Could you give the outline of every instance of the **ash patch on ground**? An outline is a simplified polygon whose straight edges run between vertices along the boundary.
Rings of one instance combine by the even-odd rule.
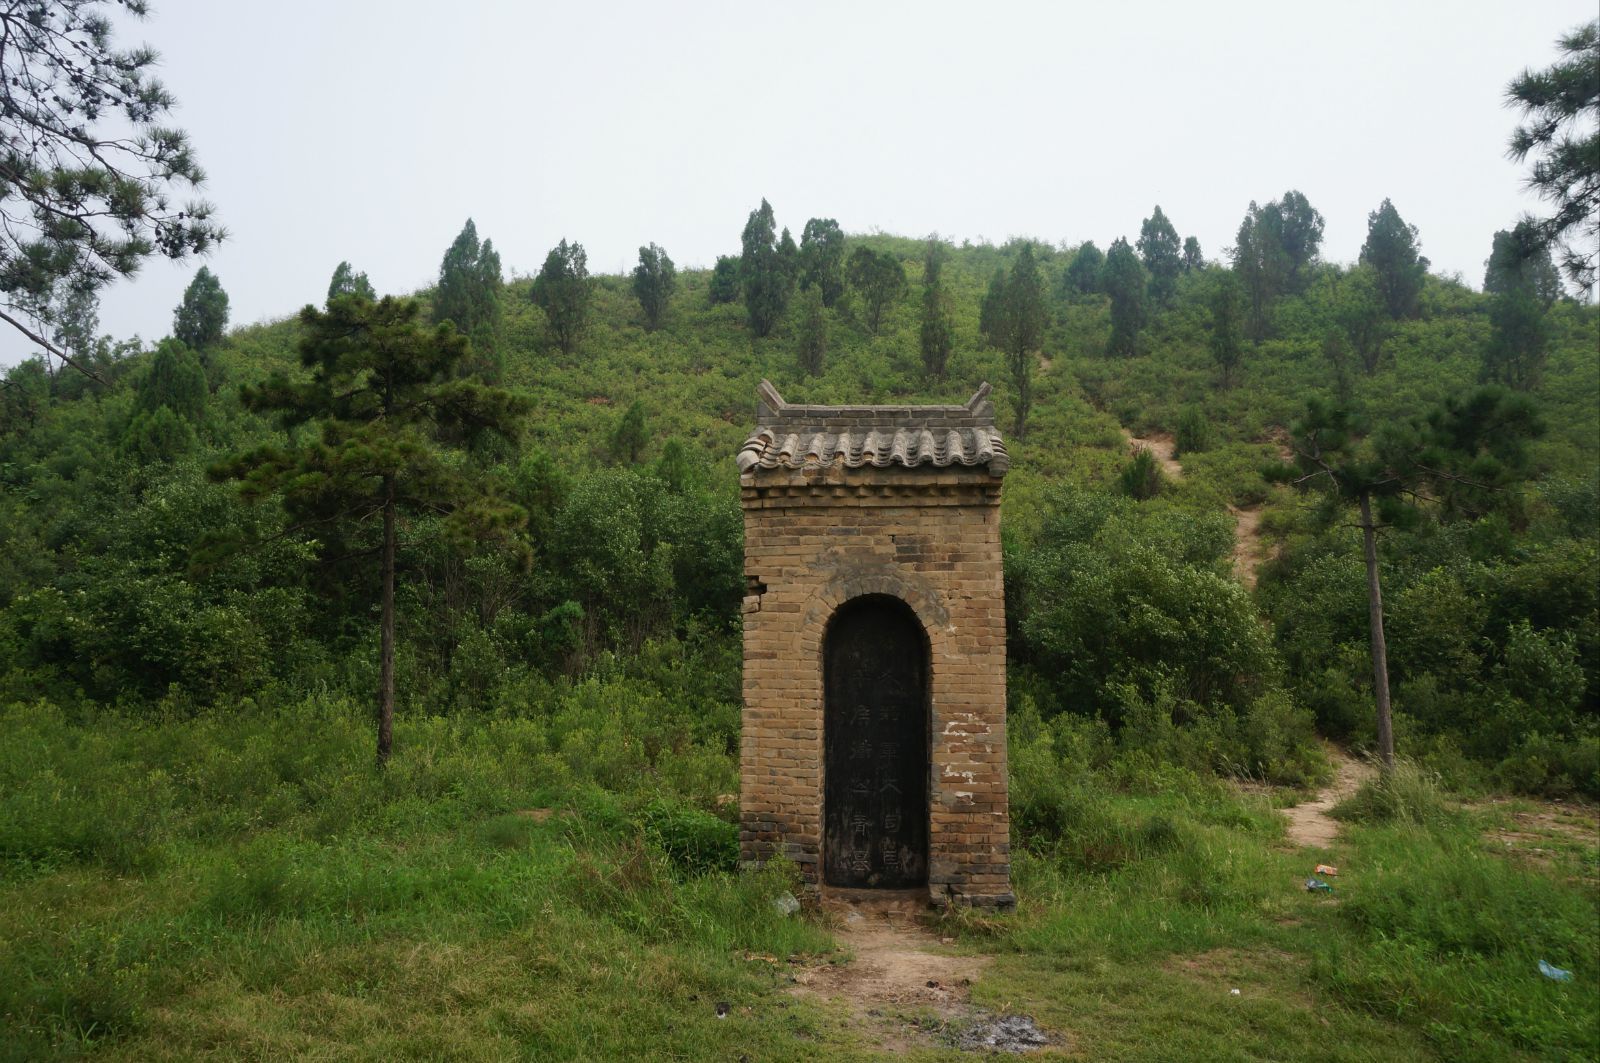
[[[996,1051],[1014,1053],[1024,1053],[1049,1045],[1050,1037],[1040,1030],[1031,1017],[1014,1013],[1013,1015],[981,1017],[974,1025],[962,1032],[956,1040],[957,1047],[971,1051]]]

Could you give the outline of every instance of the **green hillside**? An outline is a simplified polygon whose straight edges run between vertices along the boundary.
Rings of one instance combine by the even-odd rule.
[[[756,337],[743,300],[712,304],[713,271],[685,270],[652,331],[627,276],[591,277],[587,328],[565,353],[524,277],[503,284],[491,323],[469,328],[471,372],[434,382],[501,387],[526,409],[519,438],[428,435],[442,502],[404,512],[398,527],[395,755],[381,773],[371,767],[371,715],[380,681],[381,520],[316,523],[281,504],[290,482],[249,503],[222,463],[266,446],[279,456],[318,440],[319,424],[287,424],[259,409],[263,381],[306,382],[298,318],[232,330],[218,341],[134,351],[103,340],[86,357],[101,379],[22,364],[0,398],[0,897],[0,1005],[7,1056],[352,1054],[775,1059],[871,1055],[858,1030],[785,989],[787,970],[828,961],[827,924],[775,912],[793,868],[736,869],[742,528],[733,456],[751,428],[761,378],[798,403],[961,402],[989,380],[1004,428],[1016,421],[1017,379],[983,306],[997,272],[1010,277],[1026,244],[947,247],[942,273],[954,343],[943,375],[927,374],[920,345],[926,241],[872,234],[844,242],[895,259],[907,279],[873,331],[859,285],[826,310],[821,372],[803,369],[800,348],[819,334],[796,296],[769,336]],[[1503,341],[1507,298],[1430,274],[1398,319],[1360,303],[1366,273],[1310,257],[1248,326],[1234,370],[1218,368],[1219,288],[1245,275],[1216,259],[1176,272],[1123,353],[1113,353],[1113,299],[1073,281],[1081,249],[1031,245],[1046,292],[1043,342],[1025,350],[1033,396],[1004,486],[1016,916],[945,919],[955,950],[997,955],[972,998],[988,1011],[1027,1010],[1090,1056],[1166,1056],[1174,1024],[1190,1028],[1196,1057],[1591,1056],[1595,1053],[1596,848],[1567,834],[1545,838],[1531,861],[1493,848],[1547,800],[1600,799],[1600,309],[1562,298],[1538,309],[1537,371],[1470,404]],[[1461,464],[1385,504],[1380,550],[1400,770],[1349,804],[1341,860],[1360,869],[1337,903],[1308,902],[1300,884],[1314,860],[1285,846],[1276,809],[1331,777],[1325,739],[1360,755],[1376,743],[1366,579],[1354,509],[1297,488],[1287,467],[1313,401],[1352,412],[1370,439]],[[1249,960],[1248,1022],[1228,1021],[1178,957],[1219,952]],[[1177,476],[1136,455],[1129,437],[1177,443]],[[464,523],[465,499],[490,500],[496,521]],[[1539,958],[1576,971],[1570,986],[1539,977]],[[1382,336],[1369,372],[1352,337]],[[934,1039],[925,1058],[960,1054]]]

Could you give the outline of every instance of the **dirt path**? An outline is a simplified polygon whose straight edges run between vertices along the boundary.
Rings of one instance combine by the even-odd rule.
[[[1328,814],[1334,806],[1355,793],[1361,784],[1375,774],[1373,767],[1332,746],[1324,746],[1336,772],[1334,781],[1320,792],[1316,799],[1282,810],[1287,820],[1287,838],[1296,846],[1327,848],[1335,841],[1340,824]]]
[[[1167,476],[1173,480],[1182,480],[1184,476],[1182,465],[1175,457],[1176,446],[1174,437],[1167,433],[1159,433],[1146,437],[1138,437],[1124,429],[1131,453],[1136,454],[1140,451],[1149,451],[1156,459]]]
[[[1241,508],[1229,506],[1229,510],[1235,519],[1234,546],[1232,554],[1234,575],[1247,589],[1254,590],[1257,580],[1256,570],[1262,559],[1262,547],[1260,533],[1262,514],[1259,506]]]
[[[941,938],[917,922],[906,908],[875,909],[850,906],[835,911],[842,921],[834,936],[853,955],[849,963],[828,963],[798,971],[792,993],[844,1008],[852,1024],[881,1051],[896,1053],[936,1045],[979,1051],[1027,1052],[1052,1042],[1026,1016],[990,1014],[969,1004],[969,988],[991,962],[993,957],[957,954],[948,947],[954,941]]]

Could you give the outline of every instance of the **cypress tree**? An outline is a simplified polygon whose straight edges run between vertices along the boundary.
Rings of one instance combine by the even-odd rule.
[[[819,290],[824,307],[833,308],[844,293],[845,279],[844,235],[837,221],[830,218],[821,219],[813,218],[806,222],[799,247],[800,267],[800,283],[802,287],[816,286]]]
[[[502,309],[501,299],[503,280],[500,259],[490,240],[479,241],[475,223],[469,218],[441,261],[438,284],[432,304],[432,318],[435,324],[449,321],[472,342],[475,368],[493,380],[498,375],[497,348]]]
[[[587,269],[587,255],[581,244],[562,241],[548,253],[544,264],[532,285],[531,300],[544,311],[550,336],[564,355],[573,353],[587,326],[589,309],[592,296],[592,285]]]
[[[185,291],[181,302],[174,312],[173,336],[194,351],[202,351],[221,340],[226,330],[229,317],[229,300],[219,281],[206,267],[201,266]]]
[[[1107,253],[1104,277],[1105,290],[1111,301],[1111,316],[1112,330],[1107,349],[1113,354],[1131,356],[1136,353],[1138,334],[1146,322],[1146,297],[1148,282],[1144,268],[1126,239],[1118,237]]]
[[[710,305],[714,306],[738,301],[741,295],[741,272],[738,258],[734,256],[718,256],[707,287]]]
[[[348,261],[340,261],[331,278],[327,294],[327,301],[331,301],[340,295],[351,295],[370,301],[376,301],[376,294],[365,272],[356,272]]]
[[[812,285],[802,290],[799,299],[799,317],[797,333],[797,357],[802,370],[809,375],[820,375],[823,370],[828,340],[826,313],[819,286]]]
[[[1395,320],[1417,317],[1418,301],[1429,262],[1418,254],[1417,227],[1406,224],[1387,197],[1377,210],[1369,214],[1367,238],[1361,250],[1360,263],[1371,265],[1376,272],[1380,292],[1390,317]]]
[[[943,286],[942,268],[949,251],[941,240],[935,237],[928,240],[924,260],[923,294],[919,332],[920,348],[925,374],[935,380],[943,378],[953,345],[954,327],[952,310],[949,297]]]
[[[763,197],[760,207],[751,212],[741,237],[740,277],[750,328],[757,337],[768,336],[785,312],[792,291],[794,276],[792,260],[787,260],[778,240],[774,213],[769,203]],[[784,231],[790,247],[794,244]]]
[[[632,288],[644,314],[647,332],[658,328],[670,297],[676,289],[677,277],[674,263],[664,250],[652,242],[646,247],[639,247],[639,263],[632,273]]]
[[[907,286],[904,267],[896,256],[889,252],[877,252],[865,247],[857,247],[849,259],[848,272],[851,284],[860,294],[865,305],[868,329],[875,335],[881,324],[883,312],[904,294]]]
[[[1165,306],[1176,292],[1177,279],[1183,268],[1182,252],[1178,233],[1158,204],[1150,217],[1144,220],[1137,245],[1144,266],[1149,275],[1149,294],[1156,303]]]
[[[1102,291],[1102,277],[1105,261],[1105,256],[1092,241],[1085,241],[1077,250],[1064,275],[1065,281],[1072,291],[1081,294],[1091,294]]]

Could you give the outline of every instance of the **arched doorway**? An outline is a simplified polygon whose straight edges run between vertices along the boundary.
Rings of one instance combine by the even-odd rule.
[[[851,888],[911,888],[925,884],[928,876],[929,786],[930,756],[927,640],[916,615],[902,600],[886,595],[868,595],[842,604],[829,624],[824,641],[824,881],[831,886]]]

